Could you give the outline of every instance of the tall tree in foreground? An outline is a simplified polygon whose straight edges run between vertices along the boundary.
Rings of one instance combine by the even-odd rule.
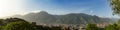
[[[120,15],[120,0],[110,0],[110,4],[112,8],[113,12],[113,14],[117,14]]]
[[[120,0],[110,0],[110,4],[112,8],[113,12],[113,14],[115,14],[120,15]],[[117,26],[113,25],[109,25],[108,28],[105,29],[109,30],[111,29],[115,30],[120,30],[120,21],[119,19]],[[117,28],[118,28],[119,29],[117,29]]]

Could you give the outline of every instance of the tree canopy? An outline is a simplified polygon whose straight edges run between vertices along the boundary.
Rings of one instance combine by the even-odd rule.
[[[86,30],[99,30],[96,24],[88,24],[86,28]]]
[[[118,25],[116,24],[112,24],[114,25],[109,25],[105,27],[105,30],[119,30]]]
[[[120,15],[120,0],[110,0],[110,4],[112,8],[113,12],[113,14],[117,14]]]
[[[3,30],[37,30],[37,29],[34,25],[30,24],[27,22],[21,21],[17,21],[19,22],[12,22],[8,24],[5,26],[4,26]]]

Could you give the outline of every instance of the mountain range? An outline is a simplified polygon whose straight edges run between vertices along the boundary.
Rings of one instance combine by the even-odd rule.
[[[36,22],[38,24],[43,24],[41,23],[48,24],[82,24],[95,23],[108,23],[112,22],[113,19],[107,18],[97,17],[99,16],[94,15],[90,15],[82,13],[72,13],[64,15],[53,15],[48,13],[44,11],[40,11],[42,12],[35,13],[31,13],[24,15],[15,15],[11,17],[15,17],[20,18],[27,20],[26,21],[32,22]]]

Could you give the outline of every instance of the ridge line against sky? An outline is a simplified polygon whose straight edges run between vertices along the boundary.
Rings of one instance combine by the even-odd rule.
[[[119,17],[115,15],[115,16],[112,15],[112,11],[110,6],[109,5],[109,1],[107,0],[11,0],[13,1],[9,0],[0,0],[0,17],[10,16],[13,15],[17,14],[21,14],[25,13],[23,14],[35,11],[46,11],[51,14],[59,14],[57,15],[72,13],[83,13],[87,14],[100,16],[103,17]]]

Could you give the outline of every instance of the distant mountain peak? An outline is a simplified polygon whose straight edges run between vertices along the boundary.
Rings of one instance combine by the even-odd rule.
[[[40,11],[39,14],[48,14],[48,12],[44,11]]]

